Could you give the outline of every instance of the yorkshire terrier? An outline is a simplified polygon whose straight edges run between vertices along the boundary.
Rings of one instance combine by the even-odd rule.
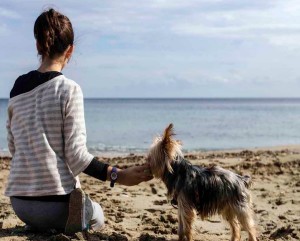
[[[242,226],[248,233],[249,237],[249,241],[257,241],[253,218],[250,192],[248,188],[250,187],[251,181],[249,176],[242,176],[217,166],[208,167],[204,167],[193,165],[183,157],[180,141],[175,140],[171,137],[174,135],[173,124],[170,124],[165,130],[162,137],[157,137],[151,147],[147,158],[153,175],[164,182],[168,190],[167,195],[172,204],[178,205],[178,220],[179,222],[178,233],[180,241],[192,241],[192,229],[196,214],[199,214],[202,220],[215,214],[219,214],[230,223],[232,231],[231,241],[239,241],[241,238],[240,232]]]

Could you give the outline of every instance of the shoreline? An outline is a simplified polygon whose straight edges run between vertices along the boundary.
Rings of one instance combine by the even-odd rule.
[[[300,144],[293,144],[289,145],[267,146],[258,147],[240,148],[217,149],[206,149],[202,150],[190,151],[183,150],[183,154],[186,155],[194,155],[214,153],[222,153],[226,152],[231,153],[236,153],[248,150],[249,151],[273,151],[288,150],[298,152],[300,153]],[[101,152],[91,151],[90,153],[94,155],[94,156],[106,158],[118,158],[116,157],[124,158],[132,156],[143,156],[147,155],[147,152]],[[4,157],[11,158],[11,155],[9,151],[4,151],[0,150],[0,157]]]

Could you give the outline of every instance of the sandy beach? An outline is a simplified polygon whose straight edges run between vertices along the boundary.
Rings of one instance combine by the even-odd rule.
[[[6,181],[9,171],[10,157],[2,156],[0,162],[1,167],[0,182],[1,195],[0,200],[0,240],[89,240],[98,241],[102,240],[117,241],[133,240],[146,241],[172,241],[177,240],[177,210],[171,206],[166,197],[166,190],[162,182],[155,180],[132,187],[128,187],[117,185],[111,190],[108,182],[104,183],[83,174],[80,176],[82,187],[93,199],[101,204],[106,216],[106,227],[100,232],[78,233],[72,237],[53,232],[45,233],[34,233],[26,231],[23,224],[15,215],[9,203],[9,199],[3,195]],[[206,166],[213,164],[219,165],[241,174],[250,174],[253,180],[252,195],[254,206],[255,218],[260,241],[275,240],[300,240],[300,146],[275,147],[274,148],[190,153],[186,153],[185,157],[194,164]],[[230,240],[230,230],[228,225],[217,216],[204,220],[197,219],[194,230],[194,240],[222,241]],[[129,166],[142,164],[145,160],[145,156],[132,154],[124,157],[99,157],[104,161],[122,168]],[[242,240],[247,240],[246,232],[242,232]]]

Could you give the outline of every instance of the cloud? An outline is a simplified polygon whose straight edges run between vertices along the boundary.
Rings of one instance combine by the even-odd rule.
[[[273,36],[269,37],[269,40],[272,45],[281,46],[282,46],[290,50],[299,49],[300,47],[300,33],[298,34],[294,33],[296,34],[288,35],[281,35]]]
[[[290,46],[298,47],[298,43],[294,40],[298,39],[298,36],[300,32],[299,15],[294,12],[291,13],[293,7],[297,8],[296,2],[291,3],[288,1],[267,4],[262,7],[257,3],[256,5],[249,7],[249,1],[239,4],[235,1],[230,1],[229,6],[223,2],[219,8],[214,8],[207,12],[202,11],[197,8],[181,19],[172,23],[171,30],[173,33],[179,36],[188,36],[197,38],[226,39],[233,39],[261,41],[271,45]],[[288,35],[287,39],[284,41],[282,37]]]
[[[20,19],[21,17],[21,15],[17,12],[13,10],[6,6],[0,6],[0,36],[8,36],[12,34],[13,33],[10,28],[10,22],[16,21]]]
[[[21,17],[21,15],[15,11],[11,10],[12,9],[5,8],[0,6],[0,18],[5,17],[3,18],[14,19],[20,19]]]
[[[177,9],[188,8],[196,5],[199,4],[199,0],[198,3],[194,0],[185,1],[179,0],[171,0],[173,1],[165,0],[155,0],[150,2],[150,6],[154,8],[163,9]],[[214,2],[219,0],[211,0],[211,2]],[[201,1],[204,2],[206,1]]]
[[[8,35],[9,31],[7,25],[6,24],[0,23],[0,36]]]
[[[296,34],[300,33],[300,24],[267,24],[257,25],[223,26],[210,26],[186,24],[182,24],[174,27],[173,29],[175,33],[180,34],[194,35],[208,37],[231,38],[252,38],[264,36],[269,36],[281,34]]]

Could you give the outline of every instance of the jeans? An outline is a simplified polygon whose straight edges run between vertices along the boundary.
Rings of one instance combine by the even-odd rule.
[[[68,217],[69,209],[69,205],[68,201],[42,201],[22,199],[17,197],[12,197],[10,198],[13,209],[20,220],[22,221],[27,225],[34,229],[41,230],[41,231],[53,229],[64,231],[65,227]],[[91,201],[92,205],[89,207],[93,210],[85,210],[88,212],[92,212],[92,218],[90,221],[90,229],[94,230],[98,230],[104,226],[104,216],[103,211],[101,207],[98,203]],[[89,198],[88,196],[85,197]]]

